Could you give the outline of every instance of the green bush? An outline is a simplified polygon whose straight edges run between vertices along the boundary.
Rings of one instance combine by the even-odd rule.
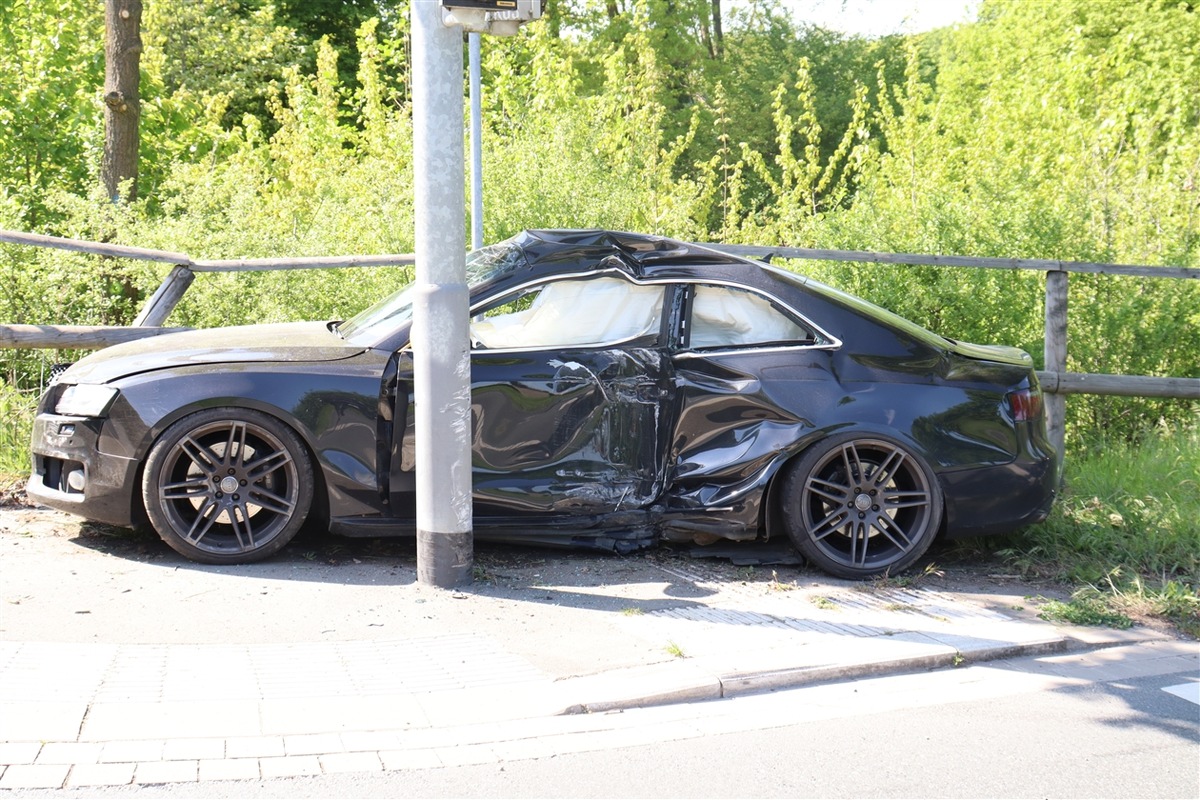
[[[9,483],[16,476],[24,475],[30,469],[30,439],[36,407],[37,395],[34,391],[17,389],[8,381],[0,379],[0,416],[7,422],[0,430],[0,484]]]

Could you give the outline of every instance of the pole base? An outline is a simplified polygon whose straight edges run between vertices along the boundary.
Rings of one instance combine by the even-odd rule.
[[[435,532],[417,529],[417,578],[419,583],[440,588],[455,588],[471,584],[473,577],[473,533],[469,531],[464,533]]]

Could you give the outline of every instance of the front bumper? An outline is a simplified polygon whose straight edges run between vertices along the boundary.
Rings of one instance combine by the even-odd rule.
[[[139,509],[137,472],[138,464],[136,460],[102,452],[99,445],[105,420],[43,413],[34,420],[32,439],[32,469],[26,490],[30,498],[49,507],[75,514],[93,521],[127,527],[135,524]]]

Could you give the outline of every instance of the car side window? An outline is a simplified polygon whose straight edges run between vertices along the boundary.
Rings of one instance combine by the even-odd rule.
[[[775,306],[765,297],[740,288],[697,284],[694,288],[691,310],[689,346],[694,349],[737,347],[784,343],[791,344],[811,343],[815,341],[814,333]]]
[[[541,349],[557,347],[603,346],[646,340],[647,345],[659,337],[665,288],[660,285],[639,285],[620,278],[606,277],[565,280],[539,285],[505,297],[477,314],[471,324],[471,339],[473,349]]]

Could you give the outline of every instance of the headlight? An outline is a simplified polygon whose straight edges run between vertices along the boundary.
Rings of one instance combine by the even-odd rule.
[[[68,416],[99,417],[104,416],[119,393],[117,389],[106,386],[81,384],[67,386],[58,400],[55,407],[55,413]]]

